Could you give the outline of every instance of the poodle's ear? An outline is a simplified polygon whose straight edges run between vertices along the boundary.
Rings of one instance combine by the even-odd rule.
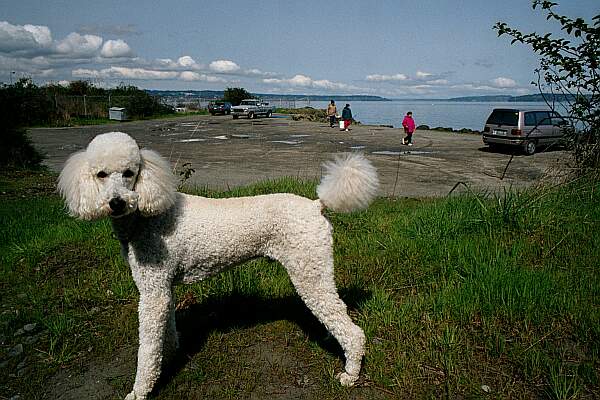
[[[171,171],[169,163],[157,153],[151,150],[144,149],[140,151],[141,157],[141,167],[134,190],[139,194],[138,204],[138,208],[142,215],[150,216],[159,214],[173,205],[175,201],[176,181]]]
[[[99,192],[98,186],[88,166],[86,150],[72,154],[66,162],[59,176],[58,183],[58,190],[64,199],[71,215],[77,217],[88,220],[96,217],[97,207],[97,199]]]

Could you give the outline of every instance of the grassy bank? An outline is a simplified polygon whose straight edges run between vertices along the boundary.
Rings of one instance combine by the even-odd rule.
[[[278,398],[554,398],[599,398],[600,302],[600,184],[580,181],[564,187],[492,197],[461,196],[437,200],[380,199],[367,211],[348,215],[328,213],[335,230],[336,280],[352,316],[368,335],[367,353],[359,388],[341,388],[333,378],[343,361],[339,348],[298,299],[281,265],[261,258],[201,284],[178,287],[178,324],[182,334],[182,353],[172,364],[155,397],[160,399],[273,397]],[[22,398],[47,398],[60,393],[100,398],[122,398],[131,387],[135,371],[137,293],[107,221],[79,222],[66,216],[61,202],[52,191],[53,176],[39,173],[0,177],[0,251],[2,299],[0,313],[1,354],[0,395],[9,397],[19,392]],[[218,197],[289,191],[314,198],[314,184],[285,179],[225,193],[201,189],[191,192]]]

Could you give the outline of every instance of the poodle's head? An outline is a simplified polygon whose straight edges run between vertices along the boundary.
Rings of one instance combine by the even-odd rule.
[[[119,132],[111,132],[96,136],[89,144],[85,150],[73,154],[67,161],[59,177],[58,186],[59,191],[64,198],[71,214],[82,219],[94,219],[107,216],[120,217],[138,210],[145,216],[157,215],[174,205],[176,183],[168,162],[155,152],[139,148],[135,140],[125,133]]]

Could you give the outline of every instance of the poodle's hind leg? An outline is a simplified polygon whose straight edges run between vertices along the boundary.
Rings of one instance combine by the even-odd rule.
[[[333,259],[331,247],[324,246],[319,248],[312,247],[301,256],[295,259],[288,258],[282,262],[288,271],[291,280],[297,292],[310,310],[336,339],[342,347],[346,358],[345,371],[337,376],[343,386],[352,386],[358,379],[365,350],[365,336],[363,331],[360,327],[353,323],[347,312],[346,304],[340,298],[336,289],[333,273]]]

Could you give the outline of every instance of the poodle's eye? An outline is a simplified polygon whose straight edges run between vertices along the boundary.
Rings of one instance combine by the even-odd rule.
[[[127,169],[127,170],[123,172],[122,176],[126,178],[129,178],[134,176],[134,172],[131,170]]]
[[[108,175],[105,171],[101,171],[99,172],[98,172],[96,176],[101,179],[107,177]]]

